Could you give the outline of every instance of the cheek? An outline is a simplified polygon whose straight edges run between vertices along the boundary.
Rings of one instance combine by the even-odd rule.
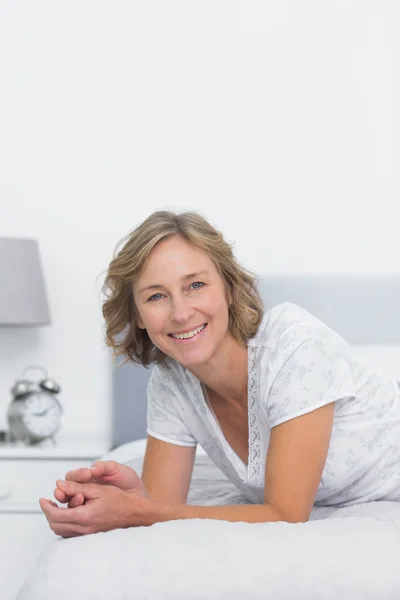
[[[145,306],[141,313],[142,319],[146,329],[150,332],[152,332],[155,334],[161,331],[164,327],[166,318],[165,311],[160,306],[154,307]]]
[[[206,311],[210,315],[215,316],[221,324],[225,324],[225,321],[228,322],[229,316],[229,311],[228,304],[225,299],[218,295],[214,296],[216,297],[211,298],[207,305]]]
[[[155,324],[152,319],[151,322],[146,324],[144,325],[146,325],[145,330],[146,328],[147,335],[151,342],[157,347],[163,346],[162,341],[162,327],[159,327],[156,322]]]

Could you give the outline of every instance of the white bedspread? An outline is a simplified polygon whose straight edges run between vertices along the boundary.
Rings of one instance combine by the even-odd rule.
[[[155,524],[151,527],[125,529],[65,540],[59,538],[49,546],[39,562],[36,572],[23,587],[16,600],[72,600],[125,600],[129,599],[152,600],[223,598],[231,600],[257,600],[267,598],[274,600],[398,600],[400,596],[400,503],[379,502],[338,509],[315,508],[310,522],[297,524],[279,523],[250,524],[198,519]],[[189,503],[216,504],[243,503],[244,499],[202,453],[197,456]],[[118,460],[130,464],[140,472],[142,446],[139,457],[134,451],[140,446],[129,446],[109,455]]]

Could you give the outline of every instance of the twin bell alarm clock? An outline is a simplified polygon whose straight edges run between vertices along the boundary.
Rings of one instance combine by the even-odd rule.
[[[7,418],[12,441],[20,441],[26,444],[35,444],[47,439],[52,439],[61,426],[63,410],[57,396],[61,389],[55,381],[47,377],[46,371],[40,367],[27,367],[22,374],[22,378],[17,381],[11,389],[12,400],[8,408]],[[25,374],[30,368],[42,371],[43,377],[36,381],[25,378]]]

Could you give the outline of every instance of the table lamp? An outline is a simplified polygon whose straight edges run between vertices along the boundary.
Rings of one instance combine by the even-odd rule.
[[[0,237],[0,326],[14,327],[19,326],[38,326],[47,325],[51,323],[43,275],[40,260],[37,241],[32,239]],[[9,432],[0,431],[0,443],[11,439]]]
[[[37,241],[32,239],[10,238],[1,237],[0,242],[0,326],[39,326],[51,324],[48,304],[41,265]]]

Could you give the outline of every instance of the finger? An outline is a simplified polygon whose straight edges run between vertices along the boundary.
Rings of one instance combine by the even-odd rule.
[[[60,502],[63,503],[69,502],[71,498],[65,494],[65,492],[61,490],[61,489],[57,487],[54,491],[53,493],[55,498]]]
[[[86,467],[83,468],[81,468],[69,471],[64,478],[68,481],[74,481],[82,483],[89,483],[92,477],[92,473],[90,469]]]
[[[41,507],[46,517],[50,527],[55,534],[64,537],[73,537],[79,535],[83,535],[91,532],[89,527],[84,520],[80,523],[66,522],[56,521],[52,518],[51,509],[58,509],[60,513],[65,513],[65,509],[60,509],[55,503],[48,499],[40,498],[39,501]]]
[[[59,523],[81,525],[87,522],[87,516],[86,507],[83,505],[72,509],[68,508],[60,507],[55,503],[48,499],[40,498],[39,501],[40,506],[50,524]]]
[[[101,477],[110,477],[114,476],[120,471],[121,465],[115,461],[111,460],[107,461],[97,461],[92,465],[90,469],[93,475],[98,478]]]
[[[44,512],[47,510],[48,506],[53,506],[51,507],[59,508],[57,504],[54,502],[48,499],[43,498],[39,498],[39,502],[40,506]]]
[[[39,500],[40,507],[49,522],[49,512],[52,508],[56,509],[59,508],[57,504],[49,499],[41,498]]]
[[[68,508],[74,508],[78,506],[82,505],[85,503],[85,499],[83,494],[80,492],[78,492],[78,493],[74,495],[70,501],[68,503]]]
[[[64,538],[68,538],[80,536],[91,533],[88,526],[71,523],[51,523],[50,525],[52,530],[55,534]]]
[[[56,486],[62,490],[65,494],[71,498],[80,491],[86,499],[93,499],[98,497],[102,486],[97,484],[90,483],[86,484],[73,481],[56,480]]]
[[[53,493],[57,501],[64,504],[67,503],[69,508],[73,508],[74,507],[83,504],[85,500],[81,492],[72,496],[66,495],[62,490],[57,487]]]

